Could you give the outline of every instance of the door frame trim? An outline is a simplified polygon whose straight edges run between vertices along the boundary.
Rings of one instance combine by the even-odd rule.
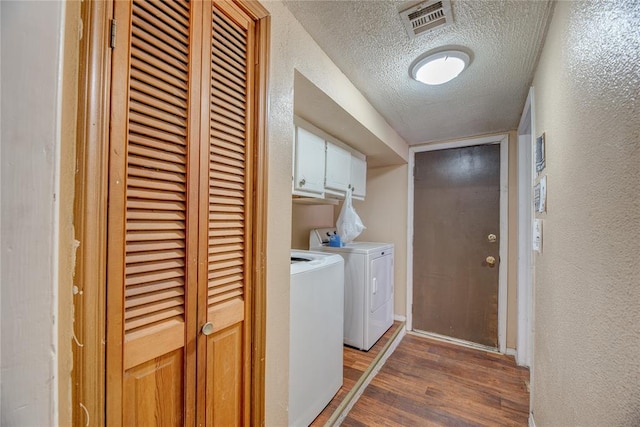
[[[534,147],[535,131],[534,126],[535,122],[534,97],[533,87],[530,87],[517,131],[517,151],[518,165],[517,169],[518,203],[517,216],[518,220],[517,275],[517,333],[516,360],[518,365],[530,367],[532,363],[532,351],[533,339],[532,335],[533,313],[533,266],[532,233],[534,213],[532,192],[534,179],[534,157],[533,153]]]
[[[90,421],[97,425],[105,425],[106,343],[106,273],[108,148],[109,126],[111,67],[111,50],[108,46],[110,21],[113,16],[113,2],[109,0],[101,2],[83,2],[81,6],[81,17],[83,26],[79,49],[76,162],[74,213],[75,238],[78,244],[74,276],[74,333],[72,381],[72,415],[73,425],[84,425]]]
[[[509,262],[508,255],[508,234],[509,230],[508,213],[508,133],[494,135],[414,146],[409,147],[408,180],[407,238],[407,290],[406,294],[407,318],[406,326],[408,331],[413,330],[412,319],[413,293],[413,261],[414,181],[415,153],[492,144],[500,144],[500,232],[498,304],[498,350],[502,353],[506,352],[507,300],[507,271]]]

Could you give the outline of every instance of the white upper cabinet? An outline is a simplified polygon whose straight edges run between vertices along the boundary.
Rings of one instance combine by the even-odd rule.
[[[314,131],[310,131],[296,125],[293,164],[293,194],[297,196],[309,197],[319,199],[344,198],[347,192],[353,190],[353,197],[360,200],[364,199],[366,192],[366,161],[363,155],[331,136],[309,124],[305,124]]]
[[[352,154],[350,161],[350,187],[353,191],[352,195],[354,198],[364,200],[366,193],[366,178],[367,168],[366,161],[357,157]]]
[[[324,197],[325,166],[325,143],[324,139],[300,127],[296,127],[296,136],[294,156],[293,194],[310,197]]]
[[[326,155],[325,178],[325,193],[341,196],[345,195],[350,183],[351,163],[351,153],[348,151],[334,144],[327,142]]]

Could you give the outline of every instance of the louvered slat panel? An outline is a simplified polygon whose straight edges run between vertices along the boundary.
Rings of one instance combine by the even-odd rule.
[[[182,173],[174,173],[142,168],[135,167],[135,165],[131,165],[128,172],[129,176],[147,178],[155,181],[164,182],[170,182],[181,183],[184,181]]]
[[[244,159],[238,159],[239,156],[234,153],[227,150],[212,150],[212,154],[213,162],[235,167],[240,168],[240,175],[244,176]]]
[[[164,290],[173,289],[180,289],[181,285],[180,280],[166,280],[164,281],[159,281],[151,283],[148,283],[137,286],[129,286],[125,292],[125,296],[130,297],[140,295],[149,294],[160,291]]]
[[[152,13],[147,12],[144,6],[139,8],[137,16],[133,17],[134,26],[142,20],[150,24],[152,34],[160,39],[164,38],[165,41],[178,49],[182,49],[182,47],[188,43],[188,35],[184,34],[167,24],[166,20],[162,20],[166,16],[161,16],[156,10]],[[164,32],[161,31],[157,28],[163,28]]]
[[[237,49],[243,52],[246,52],[246,36],[244,32],[239,30],[235,28],[231,25],[224,19],[222,19],[220,15],[214,14],[214,28],[224,31],[228,38],[228,41],[234,45]]]
[[[168,309],[153,310],[146,314],[141,315],[137,317],[131,317],[127,315],[128,311],[125,314],[125,330],[127,335],[134,330],[150,326],[160,326],[157,324],[164,321],[168,322],[177,318],[182,320],[184,312],[183,302],[179,300],[176,305]]]
[[[125,329],[127,337],[141,337],[142,331],[161,331],[178,321],[184,321],[185,288],[186,240],[187,107],[189,34],[187,5],[178,2],[134,1],[131,34],[131,66],[129,98],[129,136],[127,150],[127,194],[125,280]]]
[[[211,178],[216,179],[214,178],[224,177],[225,179],[234,180],[238,182],[244,182],[244,167],[228,167],[224,162],[220,162],[211,167],[212,173]]]
[[[221,105],[234,111],[244,111],[244,105],[241,100],[229,95],[221,90],[214,86],[212,90],[215,105]]]
[[[183,250],[177,249],[173,249],[171,250],[159,251],[147,253],[131,253],[127,255],[126,260],[127,264],[139,263],[157,260],[178,259],[184,259],[185,254]]]
[[[243,289],[237,289],[232,291],[217,294],[208,298],[208,302],[209,306],[211,306],[222,303],[229,300],[238,298],[243,296]]]
[[[211,291],[215,291],[216,289],[225,287],[227,285],[235,283],[243,283],[244,277],[241,272],[236,270],[234,268],[226,270],[216,272],[218,277],[214,278],[211,282],[213,286],[211,287]]]
[[[137,219],[142,220],[150,219],[159,220],[184,220],[185,216],[184,212],[153,212],[145,211],[129,210],[127,213],[127,220],[133,220]]]
[[[231,190],[235,190],[244,191],[244,182],[233,182],[235,181],[230,179],[225,181],[226,176],[224,174],[220,174],[220,179],[214,179],[210,180],[210,185]]]
[[[178,183],[140,178],[136,178],[135,176],[129,179],[128,183],[130,187],[138,187],[150,189],[169,191],[176,192],[184,192],[185,188],[182,184]]]
[[[221,295],[231,296],[231,294],[235,294],[232,296],[236,296],[241,295],[237,292],[242,292],[243,282],[242,280],[238,280],[224,285],[220,285],[213,287],[209,289],[208,298],[215,297]]]
[[[155,58],[151,55],[140,51],[140,49],[132,50],[132,55],[131,62],[132,69],[131,74],[134,79],[144,82],[151,86],[180,97],[186,100],[187,94],[186,74],[174,73],[169,72],[163,66],[162,60]]]
[[[181,145],[168,142],[158,141],[160,140],[148,138],[143,135],[131,134],[129,138],[130,143],[134,143],[140,146],[153,148],[164,152],[181,154],[182,155],[186,155],[186,148]]]
[[[176,106],[179,108],[186,108],[186,85],[178,80],[167,75],[160,70],[158,70],[134,58],[131,63],[137,67],[131,70],[131,88],[142,93]]]
[[[211,245],[209,248],[209,254],[216,254],[228,252],[235,252],[243,250],[244,246],[242,243],[238,243],[240,244],[232,245]]]
[[[245,30],[237,26],[214,8],[213,17],[211,97],[209,199],[209,274],[208,307],[226,307],[225,303],[244,298],[246,277],[244,273],[246,250],[245,238],[246,230],[246,147],[247,129],[246,118],[248,85],[246,72],[247,62],[247,35]]]
[[[227,142],[240,148],[244,146],[244,139],[236,137],[232,135],[229,135],[212,128],[211,131],[211,138],[223,142]],[[245,149],[242,149],[243,154]]]
[[[243,162],[245,161],[244,154],[242,151],[238,152],[232,148],[236,146],[229,147],[229,144],[221,141],[216,146],[212,147],[211,154],[229,158],[239,160]]]
[[[150,1],[145,4],[149,5],[144,8],[152,13],[161,15],[163,20],[171,25],[175,26],[180,31],[188,26],[188,16],[189,18],[188,7],[183,2]]]

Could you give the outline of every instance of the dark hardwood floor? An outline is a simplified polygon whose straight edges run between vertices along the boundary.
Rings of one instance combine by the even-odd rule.
[[[343,356],[343,384],[332,400],[311,424],[312,427],[322,427],[331,417],[335,411],[381,351],[397,332],[400,327],[404,327],[404,322],[395,321],[392,326],[378,341],[369,351],[365,352],[344,345]]]
[[[516,365],[513,357],[490,353],[413,335],[406,335],[378,374],[369,385],[343,422],[342,426],[526,426],[528,421],[529,393],[528,389],[529,371]]]

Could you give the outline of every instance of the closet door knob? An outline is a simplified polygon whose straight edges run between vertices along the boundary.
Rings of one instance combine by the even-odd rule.
[[[214,331],[214,325],[210,322],[208,322],[204,324],[201,330],[203,335],[207,336],[212,334]]]

